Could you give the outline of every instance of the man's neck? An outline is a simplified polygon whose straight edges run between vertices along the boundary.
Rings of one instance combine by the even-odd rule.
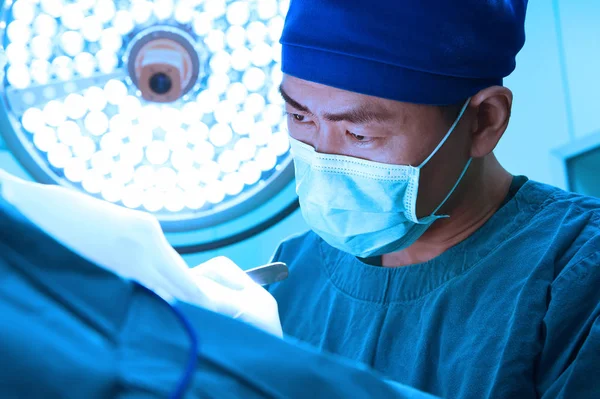
[[[508,193],[512,179],[511,175],[500,165],[494,156],[492,154],[486,157],[472,174],[464,182],[464,187],[455,193],[461,202],[453,204],[449,218],[436,221],[421,238],[408,248],[401,251],[383,255],[381,264],[385,267],[397,267],[426,262],[440,255],[448,249],[456,245],[471,235],[490,219],[502,204]]]

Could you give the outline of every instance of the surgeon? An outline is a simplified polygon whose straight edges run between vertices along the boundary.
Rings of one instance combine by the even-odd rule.
[[[282,242],[273,259],[289,265],[290,278],[269,288],[278,303],[283,332],[320,348],[368,365],[396,381],[444,398],[600,398],[600,200],[564,191],[507,172],[492,153],[509,125],[514,94],[502,82],[515,68],[515,57],[524,44],[525,0],[408,0],[386,1],[358,0],[292,0],[281,40],[283,79],[281,94],[285,98],[301,213],[312,230]],[[519,132],[535,136],[544,141],[543,131]]]

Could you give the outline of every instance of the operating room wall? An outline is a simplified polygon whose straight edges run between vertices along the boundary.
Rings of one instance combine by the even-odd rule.
[[[524,48],[517,58],[517,70],[504,82],[514,93],[513,112],[510,125],[495,153],[512,174],[524,174],[535,180],[566,188],[565,174],[557,173],[555,165],[562,161],[552,154],[553,150],[600,129],[600,79],[598,75],[600,64],[600,0],[553,0],[549,1],[529,1],[526,25],[527,40]]]
[[[600,130],[600,80],[598,73],[600,68],[600,0],[543,0],[529,2],[526,26],[527,43],[517,59],[517,69],[504,83],[514,92],[514,104],[511,122],[496,152],[500,160],[511,173],[527,175],[531,179],[566,188],[565,176],[554,173],[553,165],[558,161],[551,151],[579,138]],[[262,264],[268,260],[281,240],[290,235],[308,229],[297,210],[293,215],[271,228],[245,241],[221,249],[186,257],[189,264],[193,265],[217,255],[227,255],[244,268]],[[25,178],[25,173],[0,143],[0,166]]]

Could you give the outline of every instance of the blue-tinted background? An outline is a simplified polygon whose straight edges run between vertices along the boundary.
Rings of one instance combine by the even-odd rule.
[[[524,48],[517,59],[517,69],[504,83],[515,93],[512,119],[509,128],[496,152],[498,157],[508,170],[514,174],[524,174],[534,180],[595,195],[600,195],[600,150],[593,150],[600,147],[600,32],[600,0],[543,0],[529,2],[526,28],[527,40]],[[187,263],[194,265],[216,255],[227,255],[245,269],[268,261],[279,241],[290,235],[307,229],[298,211],[264,232],[240,243],[209,252],[186,256]],[[28,176],[0,141],[0,167],[22,177]],[[286,201],[290,198],[282,197],[281,201]]]

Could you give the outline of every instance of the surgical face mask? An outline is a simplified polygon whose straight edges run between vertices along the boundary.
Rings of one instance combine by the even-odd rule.
[[[470,165],[470,158],[455,184],[446,197],[429,216],[418,218],[416,212],[420,171],[438,151],[454,130],[465,111],[470,100],[469,98],[463,106],[458,116],[443,139],[427,159],[419,166],[383,164],[347,156],[317,153],[314,148],[290,137],[291,150],[294,158],[296,181],[296,191],[299,197],[302,215],[310,228],[332,246],[350,254],[360,257],[376,256],[405,249],[414,243],[437,219],[449,216],[435,214],[453,193]]]

